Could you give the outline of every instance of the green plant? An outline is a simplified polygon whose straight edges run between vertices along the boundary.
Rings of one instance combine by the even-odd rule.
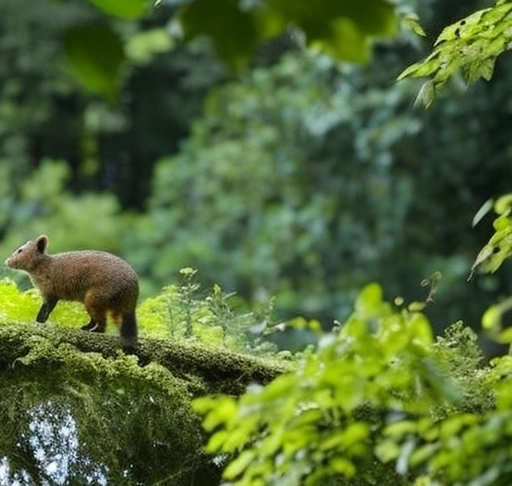
[[[493,221],[494,232],[488,241],[479,252],[472,266],[469,278],[470,280],[478,269],[483,273],[493,273],[500,269],[506,260],[512,256],[512,194],[505,194],[494,201],[490,200],[485,203],[475,216],[473,223],[475,226],[492,208],[497,215]],[[512,297],[509,297],[487,308],[482,320],[483,328],[492,335],[495,340],[502,343],[512,343],[512,329],[504,326],[503,317],[512,307]]]
[[[496,358],[489,364],[485,363],[474,332],[459,321],[448,328],[442,336],[434,339],[428,321],[422,313],[425,303],[413,303],[405,307],[401,298],[395,299],[394,305],[384,302],[380,287],[373,284],[364,289],[356,302],[354,312],[336,334],[328,334],[321,341],[317,352],[309,351],[297,363],[294,371],[281,376],[265,387],[253,387],[238,399],[226,396],[200,398],[194,402],[195,409],[204,416],[203,425],[210,435],[207,451],[228,459],[223,475],[228,484],[247,486],[266,484],[310,485],[325,484],[392,485],[403,484],[418,486],[500,486],[511,483],[512,471],[509,461],[512,430],[512,359],[510,355]],[[492,205],[498,215],[495,221],[495,233],[476,259],[473,270],[479,267],[486,272],[496,271],[511,254],[512,197],[508,194],[482,209],[475,219],[476,223]],[[483,317],[483,326],[499,331],[494,334],[501,342],[512,343],[512,332],[502,329],[497,323],[498,309],[491,307]]]
[[[337,334],[328,334],[320,341],[318,352],[308,352],[292,372],[279,377],[265,387],[253,387],[239,399],[226,396],[200,398],[194,402],[195,409],[204,416],[204,426],[211,435],[207,449],[210,453],[231,458],[223,473],[227,483],[239,486],[274,485],[319,485],[328,480],[354,480],[356,484],[406,484],[408,470],[400,464],[408,459],[405,448],[390,441],[388,434],[410,423],[417,424],[434,423],[433,410],[438,410],[436,418],[461,403],[467,391],[467,382],[455,379],[447,373],[447,353],[459,353],[452,341],[455,335],[465,339],[468,349],[474,347],[474,340],[465,338],[465,330],[454,328],[451,338],[436,343],[432,335],[429,322],[415,305],[398,308],[384,301],[381,288],[372,283],[362,291],[355,305],[355,310]],[[472,372],[473,361],[464,363],[464,373]],[[397,465],[386,468],[385,464],[398,457]],[[380,476],[383,470],[387,471],[386,479]],[[395,466],[400,474],[392,473]],[[439,349],[444,353],[441,360]]]
[[[142,332],[146,331],[150,335],[170,338],[174,340],[184,340],[203,344],[209,347],[223,347],[235,351],[253,354],[269,353],[275,351],[275,347],[266,339],[266,335],[272,332],[273,326],[272,320],[273,300],[260,311],[247,311],[244,306],[236,302],[234,293],[225,293],[217,283],[208,291],[203,291],[197,277],[197,270],[187,267],[180,270],[181,282],[165,286],[157,296],[145,299],[138,308],[138,316],[142,326]]]

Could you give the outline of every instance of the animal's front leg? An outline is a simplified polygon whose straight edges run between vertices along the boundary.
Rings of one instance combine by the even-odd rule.
[[[53,298],[46,298],[43,303],[36,317],[36,322],[41,323],[41,324],[46,322],[49,316],[55,307],[59,299]]]

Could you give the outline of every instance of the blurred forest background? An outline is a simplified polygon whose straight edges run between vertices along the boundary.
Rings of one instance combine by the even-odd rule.
[[[475,230],[470,226],[474,214],[487,199],[510,191],[512,100],[512,64],[506,56],[499,62],[491,83],[479,82],[469,90],[461,82],[453,81],[429,109],[413,106],[422,81],[395,81],[398,74],[427,53],[444,25],[491,3],[473,0],[403,0],[399,2],[417,13],[428,37],[420,38],[404,28],[393,41],[377,44],[371,62],[363,66],[342,63],[303,48],[299,38],[290,35],[259,46],[248,69],[234,73],[218,59],[210,42],[203,38],[184,44],[173,35],[173,2],[163,2],[141,21],[122,22],[97,10],[92,3],[76,0],[1,0],[0,9],[0,249],[3,255],[40,233],[50,234],[52,252],[83,248],[110,249],[130,261],[141,276],[143,296],[155,295],[162,286],[177,280],[180,267],[195,267],[205,288],[215,283],[244,299],[248,305],[264,303],[274,296],[279,320],[299,315],[319,319],[326,325],[349,314],[355,294],[369,281],[380,281],[390,298],[425,299],[429,291],[419,283],[437,271],[443,274],[433,305],[427,309],[436,325],[445,326],[458,319],[476,327],[487,305],[510,293],[510,270],[466,282],[472,262],[491,232],[487,218]],[[63,39],[82,25],[110,25],[125,41],[126,59],[120,91],[111,97],[89,93],[71,75]]]

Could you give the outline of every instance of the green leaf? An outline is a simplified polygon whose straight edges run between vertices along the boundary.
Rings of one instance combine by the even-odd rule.
[[[412,12],[407,12],[401,16],[401,20],[404,25],[417,35],[423,37],[427,36],[423,28],[420,23],[419,18],[417,14]]]
[[[433,340],[433,336],[431,327],[426,315],[416,312],[410,317],[409,324],[413,333],[414,339],[415,342],[425,344],[423,345],[428,345],[432,344]]]
[[[160,28],[156,28],[140,32],[130,37],[126,44],[125,49],[128,58],[134,62],[141,65],[149,63],[153,58],[157,54],[169,52],[173,47],[173,41],[166,29]]]
[[[493,207],[494,203],[493,199],[491,198],[486,201],[480,208],[476,213],[472,221],[472,226],[475,227],[489,212]]]
[[[497,214],[504,214],[506,215],[511,211],[512,207],[512,194],[508,194],[498,198],[494,206],[494,209]]]
[[[231,461],[224,471],[223,476],[224,478],[229,480],[234,479],[244,472],[247,467],[252,463],[255,458],[255,452],[251,450],[242,451],[232,462]]]
[[[93,24],[88,26],[71,30],[66,33],[64,43],[67,56],[67,66],[72,75],[87,89],[95,93],[99,94],[113,100],[119,91],[122,66],[125,60],[122,43],[118,35],[107,26],[99,24]]]
[[[389,38],[395,35],[397,28],[397,20],[393,4],[384,0],[361,0],[355,4],[351,2],[335,2],[328,0],[270,0],[266,2],[256,2],[241,6],[237,0],[196,0],[181,8],[178,16],[187,40],[205,34],[212,38],[220,56],[237,69],[247,64],[257,41],[282,34],[290,27],[298,27],[304,32],[307,44],[313,47],[318,47],[336,58],[358,62],[365,62],[369,59],[371,43],[375,38]]]
[[[132,20],[140,18],[146,13],[153,2],[150,0],[90,0],[95,5],[105,13],[127,20]]]
[[[336,473],[340,474],[348,478],[353,477],[356,473],[356,468],[353,462],[343,457],[335,457],[329,460],[329,468]]]
[[[501,319],[503,314],[512,308],[512,297],[510,297],[505,300],[499,304],[494,305],[488,308],[484,314],[482,318],[482,327],[487,330],[494,330],[501,327]]]
[[[364,316],[371,316],[375,315],[379,313],[381,307],[383,294],[382,289],[380,285],[376,283],[371,283],[366,286],[363,289],[360,293],[356,301],[355,306],[356,312],[360,313]]]
[[[252,53],[252,49],[257,39],[256,29],[252,15],[239,9],[237,0],[195,0],[180,11],[178,17],[183,27],[185,40],[190,40],[201,35],[206,35],[212,38],[219,56],[228,62],[232,68],[239,69],[247,64]]]
[[[407,307],[409,311],[414,312],[419,312],[424,310],[427,304],[425,302],[415,301],[413,302],[411,302]]]
[[[420,89],[420,90],[414,104],[416,106],[421,103],[426,107],[429,107],[432,103],[435,97],[436,92],[435,85],[433,81],[429,80],[424,83]],[[403,79],[402,74],[398,79]]]
[[[488,260],[494,252],[494,246],[487,244],[481,249],[474,262],[471,269],[472,273],[477,267],[483,263],[488,261]]]

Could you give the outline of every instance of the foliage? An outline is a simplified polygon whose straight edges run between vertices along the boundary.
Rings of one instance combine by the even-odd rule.
[[[3,349],[1,421],[2,425],[0,448],[4,468],[2,483],[7,479],[11,484],[22,479],[31,483],[61,484],[66,481],[82,484],[116,482],[127,484],[147,483],[174,477],[174,484],[189,484],[192,474],[187,468],[193,469],[200,456],[201,433],[193,415],[187,413],[189,396],[186,387],[163,368],[153,363],[141,368],[134,358],[120,356],[108,360],[95,353],[83,353],[64,343],[58,344],[18,326],[14,328],[2,328],[2,339],[8,333],[16,333],[18,341],[21,335],[30,344],[25,355],[12,363],[5,363],[7,349]],[[166,458],[165,467],[158,467],[163,454]],[[177,439],[171,442],[166,439],[171,436]]]
[[[481,360],[473,332],[459,324],[452,328],[444,339],[434,340],[428,321],[414,303],[407,307],[396,307],[382,300],[382,289],[374,283],[362,290],[352,314],[337,335],[326,335],[317,352],[307,354],[292,373],[284,374],[265,387],[255,386],[239,399],[225,396],[200,398],[194,402],[195,408],[205,416],[203,426],[211,434],[207,449],[212,454],[227,455],[230,459],[223,473],[228,484],[249,486],[263,484],[313,485],[344,478],[351,484],[406,484],[421,471],[427,457],[432,457],[433,464],[427,463],[427,472],[433,468],[432,481],[440,479],[440,484],[454,484],[458,477],[453,475],[447,483],[442,482],[443,474],[459,467],[462,450],[449,447],[449,440],[457,430],[484,421],[488,411],[489,427],[495,427],[493,405],[490,383],[495,372],[478,371]],[[475,430],[467,436],[467,447],[485,448]],[[391,463],[385,479],[378,463]],[[486,471],[486,459],[479,461],[482,473]],[[459,472],[461,478],[471,470],[462,468]],[[436,462],[447,455],[455,460]],[[271,410],[279,410],[278,417]]]
[[[190,119],[199,113],[204,92],[225,77],[225,71],[210,53],[211,49],[205,43],[197,42],[184,45],[173,45],[166,25],[170,15],[169,8],[159,7],[142,21],[123,21],[107,16],[90,2],[41,0],[35,5],[29,0],[5,0],[0,3],[0,51],[2,74],[0,81],[0,196],[2,211],[0,231],[6,233],[4,216],[16,211],[20,184],[46,159],[65,161],[70,171],[67,187],[73,194],[110,192],[118,197],[123,208],[141,208],[148,191],[148,182],[155,159],[176,149],[177,141],[187,133]],[[91,93],[69,73],[78,71],[87,86],[97,86],[96,92]],[[130,10],[130,2],[114,2],[126,11]],[[90,49],[97,42],[101,42],[101,48]],[[92,233],[88,227],[83,233]]]
[[[179,284],[168,285],[157,296],[144,299],[137,308],[137,316],[141,336],[146,337],[170,339],[174,342],[182,342],[247,354],[272,356],[277,349],[268,339],[269,335],[277,331],[278,327],[272,321],[272,306],[258,312],[248,312],[236,307],[232,302],[234,295],[224,293],[217,284],[208,293],[199,292],[200,285],[195,278],[196,271],[188,268],[180,270],[184,280]],[[0,319],[5,322],[17,322],[21,323],[34,322],[42,300],[36,290],[21,291],[13,280],[8,278],[0,281]],[[82,303],[62,301],[51,314],[51,324],[64,328],[78,329],[88,321]],[[107,330],[110,334],[117,334],[118,330],[113,326],[109,326]]]
[[[275,347],[268,341],[267,336],[276,330],[273,320],[271,303],[260,312],[248,312],[233,302],[234,294],[226,294],[217,283],[209,292],[200,291],[201,286],[196,277],[197,270],[184,268],[180,270],[182,282],[165,286],[159,295],[144,300],[138,308],[139,319],[143,324],[144,331],[150,335],[169,338],[175,341],[185,340],[191,342],[201,343],[209,347],[227,349],[248,354],[269,354],[275,351]]]
[[[4,223],[10,227],[9,235],[1,242],[1,253],[6,257],[24,242],[44,233],[50,235],[51,252],[65,251],[74,248],[99,248],[121,254],[123,246],[124,235],[128,229],[129,219],[128,215],[121,215],[118,200],[111,194],[96,195],[90,193],[77,196],[65,189],[71,174],[69,168],[63,161],[45,160],[38,169],[24,178],[15,202],[4,199],[3,201],[15,204],[17,209],[4,214]],[[94,233],[84,232],[84,228],[94,228]]]
[[[492,127],[508,115],[496,115],[483,94],[461,103],[454,100],[425,112],[411,110],[410,101],[417,89],[416,83],[389,84],[389,71],[396,68],[395,49],[380,57],[381,65],[362,69],[341,65],[313,53],[294,52],[284,55],[276,65],[255,69],[240,80],[212,90],[206,102],[204,115],[194,123],[192,134],[183,145],[179,154],[161,159],[157,164],[146,214],[137,221],[127,258],[152,277],[152,285],[165,286],[178,267],[193,266],[210,286],[217,282],[228,291],[233,290],[251,302],[268,301],[269,294],[275,296],[281,318],[300,315],[327,323],[347,317],[357,291],[371,279],[379,280],[390,293],[412,300],[422,298],[421,280],[439,270],[443,275],[435,305],[427,310],[449,319],[476,322],[486,305],[481,301],[483,280],[471,286],[456,285],[467,277],[479,235],[467,233],[468,222],[484,195],[504,187],[509,161],[501,157],[502,139]],[[499,277],[486,278],[486,288],[499,287]],[[480,170],[483,158],[494,159],[485,171]],[[469,149],[461,158],[461,147]]]
[[[117,337],[84,332],[76,328],[83,323],[84,311],[78,304],[62,302],[55,308],[50,325],[31,325],[41,300],[34,291],[20,292],[13,281],[0,281],[0,302],[2,325],[0,329],[0,385],[3,391],[0,406],[2,429],[0,440],[0,484],[65,484],[115,483],[130,484],[148,484],[160,481],[180,485],[217,485],[218,468],[202,453],[203,435],[199,423],[190,406],[191,397],[214,392],[238,394],[251,382],[268,382],[288,367],[274,358],[263,360],[232,353],[226,347],[233,341],[228,339],[215,351],[206,330],[193,341],[175,338],[171,340],[155,340],[151,329],[144,325],[138,349],[130,356],[123,355]],[[138,316],[144,324],[148,314],[142,311]],[[211,319],[200,325],[214,324]]]
[[[66,331],[55,327],[3,323],[0,329],[0,384],[3,392],[0,398],[0,419],[3,427],[0,436],[0,484],[81,484],[154,484],[159,482],[177,485],[218,485],[218,469],[202,452],[204,437],[199,422],[190,405],[191,398],[215,390],[237,394],[250,382],[266,382],[281,372],[279,366],[229,353],[211,351],[206,348],[186,346],[160,341],[143,340],[136,355],[126,356],[121,352],[116,338],[73,330]]]
[[[508,0],[498,0],[494,6],[477,11],[445,28],[435,42],[433,51],[429,56],[405,69],[400,75],[398,79],[403,79],[407,77],[426,77],[430,78],[423,86],[418,97],[426,106],[430,105],[436,95],[449,79],[457,73],[461,73],[466,83],[471,83],[481,77],[489,81],[493,75],[496,59],[510,48],[512,37],[511,31],[512,13],[512,3]]]
[[[371,42],[377,38],[390,38],[397,32],[397,16],[392,3],[385,0],[366,0],[359,2],[356,8],[348,3],[323,1],[312,4],[305,0],[270,0],[263,2],[243,2],[220,0],[196,0],[192,2],[179,1],[174,3],[179,5],[176,15],[183,31],[184,40],[188,41],[202,35],[207,35],[212,38],[219,55],[234,67],[238,68],[247,65],[257,42],[284,34],[292,27],[297,28],[304,34],[307,44],[319,47],[341,59],[360,62],[369,60]],[[129,19],[140,17],[146,13],[148,0],[132,0],[128,5],[115,3],[110,0],[94,0],[94,4],[110,14]],[[167,2],[156,2],[156,7]],[[112,59],[114,64],[117,59]]]
[[[472,268],[472,273],[479,267],[484,272],[488,272],[493,273],[501,267],[506,259],[512,256],[512,195],[508,194],[497,199],[493,206],[495,212],[498,216],[493,220],[494,233],[487,244],[483,247],[476,258]],[[487,203],[483,208],[490,209]],[[479,221],[474,221],[475,224]]]
[[[28,0],[8,0],[0,3],[0,47],[6,75],[0,100],[0,125],[3,129],[0,150],[0,249],[5,256],[37,232],[50,233],[52,251],[95,247],[112,250],[129,260],[140,274],[144,296],[154,295],[175,279],[179,267],[198,268],[207,288],[216,284],[248,301],[267,302],[275,294],[281,318],[298,315],[328,323],[346,317],[358,289],[370,279],[380,281],[391,294],[421,299],[420,280],[438,270],[444,275],[434,304],[427,312],[476,324],[486,304],[511,285],[505,275],[486,276],[465,287],[456,284],[465,278],[486,226],[468,236],[467,222],[480,202],[507,189],[509,139],[502,128],[509,125],[507,103],[511,71],[503,64],[492,85],[475,87],[475,96],[467,97],[455,86],[447,87],[450,100],[425,112],[411,110],[411,99],[418,90],[415,81],[391,82],[407,61],[418,56],[419,40],[412,48],[409,36],[402,35],[392,44],[378,44],[373,63],[361,69],[338,64],[323,55],[299,52],[286,39],[259,50],[253,70],[210,93],[201,116],[203,95],[209,88],[227,79],[204,39],[184,45],[171,41],[166,27],[174,8],[163,2],[139,22],[122,22],[81,1],[24,3]],[[115,104],[89,94],[55,66],[66,62],[62,41],[71,30],[98,22],[116,31],[126,47],[120,97]],[[415,4],[427,31],[458,14],[461,2],[433,1]],[[143,215],[121,214],[127,207],[142,209]],[[49,169],[56,159],[68,169]],[[30,179],[31,191],[24,189]]]
[[[132,358],[118,354],[115,338],[56,328],[28,326],[39,306],[35,292],[20,293],[12,283],[0,284],[2,318],[20,322],[0,328],[1,407],[0,480],[59,484],[56,467],[75,480],[133,483],[215,484],[217,469],[201,454],[202,434],[190,408],[190,398],[208,393],[229,395],[197,402],[213,435],[209,446],[218,464],[228,461],[226,481],[244,484],[262,476],[277,484],[341,484],[490,485],[509,484],[511,358],[503,357],[485,367],[473,333],[459,322],[436,340],[420,304],[384,303],[379,286],[367,286],[339,334],[329,334],[292,365],[297,368],[265,386],[253,385],[240,400],[233,398],[249,383],[264,384],[287,368],[233,353],[229,349],[263,352],[260,342],[247,344],[247,332],[268,330],[271,309],[258,313],[234,311],[230,288],[253,300],[267,302],[269,294],[278,294],[279,309],[327,318],[343,316],[356,289],[373,276],[383,280],[391,294],[414,293],[426,275],[444,275],[435,302],[443,317],[484,306],[482,288],[462,289],[461,276],[467,275],[476,238],[464,228],[476,204],[507,185],[509,142],[507,135],[510,70],[504,65],[493,86],[476,88],[477,96],[467,99],[452,85],[448,102],[426,114],[410,111],[409,100],[415,83],[390,84],[389,80],[413,54],[402,36],[396,46],[379,45],[374,67],[344,67],[317,53],[294,51],[281,58],[280,48],[258,61],[258,68],[212,92],[179,155],[173,155],[207,88],[225,76],[202,41],[182,47],[167,35],[166,22],[178,7],[187,36],[206,30],[192,25],[195,4],[161,2],[144,21],[136,22],[149,2],[126,1],[125,22],[107,18],[83,2],[38,2],[30,6],[11,0],[1,3],[0,59],[8,76],[0,84],[0,203],[5,255],[36,232],[50,232],[54,250],[96,246],[125,254],[141,272],[145,289],[167,285],[158,297],[142,302],[139,315],[143,330],[140,348]],[[478,256],[473,268],[499,266],[510,250],[507,202],[489,248]],[[114,194],[93,195],[88,189],[116,191],[125,207],[128,201],[142,207],[153,162],[162,153],[146,215],[125,217]],[[52,318],[63,327],[82,325],[83,312],[72,304],[59,306]],[[81,30],[94,32],[102,24],[105,57],[92,56],[82,43]],[[447,47],[494,19],[488,10],[473,18],[460,32],[448,31]],[[502,342],[511,343],[511,332],[501,330],[502,303],[484,315],[484,322]],[[53,66],[66,64],[85,85],[121,104],[117,106],[86,94]],[[222,281],[204,294],[196,283],[194,270],[184,268],[180,285],[168,285],[174,271],[190,264],[211,282]],[[257,22],[260,5],[242,2],[245,12],[224,1],[226,15]],[[224,29],[216,46],[238,65],[251,41],[223,48]],[[303,27],[308,38],[334,39],[310,22]],[[370,37],[362,35],[351,55],[364,55]],[[465,73],[470,77],[487,73],[488,61]],[[283,1],[279,5],[295,9],[301,3]],[[122,2],[108,2],[114,16]],[[338,54],[350,44],[335,45]],[[300,21],[314,11],[309,5]],[[152,335],[171,338],[153,342]],[[93,0],[104,9],[105,0]]]
[[[322,1],[313,4],[305,0],[271,0],[264,2],[245,2],[197,0],[182,9],[178,15],[184,30],[186,40],[205,33],[213,37],[218,53],[236,67],[246,64],[257,40],[276,36],[284,33],[292,26],[299,28],[304,35],[308,44],[320,47],[336,57],[346,60],[361,62],[369,59],[371,42],[376,38],[391,37],[396,33],[397,21],[393,6],[390,2],[382,0],[364,0],[355,7],[349,3]],[[212,14],[216,16],[217,22],[211,23]],[[229,27],[234,25],[238,26],[236,30]]]
[[[499,198],[494,202],[490,200],[485,204],[475,217],[474,224],[478,223],[492,207],[497,215],[493,222],[494,232],[488,242],[479,252],[473,264],[470,279],[477,269],[484,273],[493,273],[500,269],[506,260],[512,256],[512,194],[507,194]],[[494,336],[494,339],[504,343],[510,343],[512,338],[512,333],[510,328],[502,329],[506,314],[512,307],[512,297],[508,298],[489,307],[482,318],[483,327]]]

